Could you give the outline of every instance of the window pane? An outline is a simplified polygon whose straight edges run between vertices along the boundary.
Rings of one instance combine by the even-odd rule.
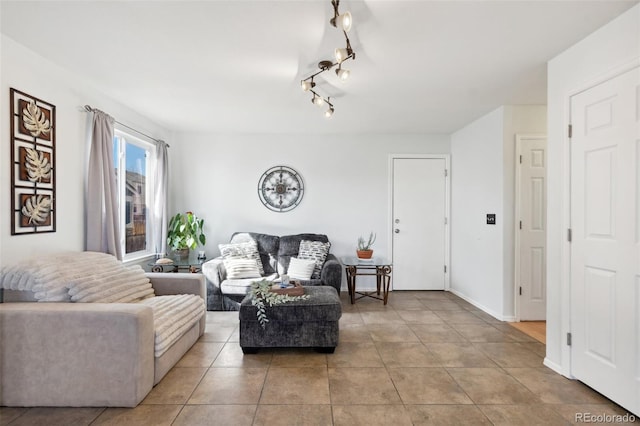
[[[125,228],[126,232],[125,249],[125,253],[129,253],[146,250],[146,235],[147,229],[146,216],[147,208],[146,185],[146,150],[130,143],[126,143],[125,148],[126,169],[125,198]]]

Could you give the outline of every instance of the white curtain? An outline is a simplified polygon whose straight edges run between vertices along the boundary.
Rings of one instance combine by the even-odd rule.
[[[93,110],[93,120],[91,136],[87,181],[86,232],[86,250],[108,253],[114,255],[117,259],[122,260],[118,214],[117,190],[113,154],[114,120],[110,115],[98,110]]]
[[[168,219],[167,212],[168,176],[168,145],[162,141],[157,141],[156,154],[156,167],[154,201],[152,229],[153,229],[153,239],[155,246],[156,253],[167,254],[167,237]]]

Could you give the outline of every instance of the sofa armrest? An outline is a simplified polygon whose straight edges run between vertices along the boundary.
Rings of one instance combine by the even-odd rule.
[[[225,269],[222,257],[218,257],[205,262],[202,266],[202,274],[204,274],[207,293],[207,310],[213,311],[224,310],[223,296],[221,290],[221,284],[226,278],[226,269]]]
[[[200,296],[206,304],[207,302],[207,293],[205,283],[205,279],[203,275],[198,273],[145,273],[150,280],[156,296],[174,295],[181,294],[192,294]],[[206,315],[201,318],[199,332],[200,336],[204,333],[206,325]]]
[[[218,257],[205,262],[202,266],[202,273],[208,281],[216,287],[220,288],[221,283],[226,279],[226,271],[222,257]]]
[[[11,303],[0,305],[0,406],[110,406],[135,407],[152,388],[154,380],[154,330],[152,309],[147,305],[131,303]]]
[[[322,269],[321,274],[321,280],[324,285],[328,285],[334,287],[340,294],[342,283],[342,264],[338,260],[334,254],[328,254]]]
[[[157,296],[183,294],[193,294],[201,296],[206,301],[206,294],[205,279],[203,275],[198,273],[145,273],[150,280],[153,287],[154,291]]]

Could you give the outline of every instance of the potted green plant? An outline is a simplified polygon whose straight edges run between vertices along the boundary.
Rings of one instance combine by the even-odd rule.
[[[206,244],[206,237],[203,231],[204,220],[199,218],[191,212],[178,213],[170,219],[168,227],[167,242],[168,246],[180,257],[187,257],[190,249],[195,249],[199,244],[203,245]]]
[[[369,259],[372,257],[373,251],[371,248],[376,239],[376,235],[372,231],[366,241],[361,235],[358,239],[357,253],[357,257],[361,259]]]

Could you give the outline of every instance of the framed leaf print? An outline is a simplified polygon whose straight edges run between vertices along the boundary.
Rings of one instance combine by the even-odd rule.
[[[11,148],[11,184],[12,188],[11,207],[11,234],[16,235],[49,232],[55,232],[56,225],[55,202],[55,106],[45,101],[11,88],[10,92]]]

